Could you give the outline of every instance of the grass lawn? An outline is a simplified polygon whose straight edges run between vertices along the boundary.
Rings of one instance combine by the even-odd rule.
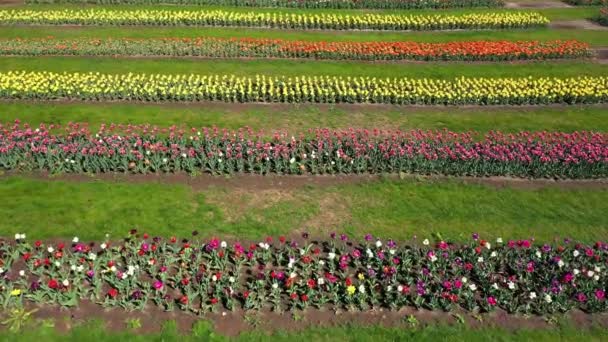
[[[93,131],[103,123],[117,123],[150,124],[161,126],[175,125],[188,127],[215,126],[234,129],[249,126],[256,130],[262,129],[269,134],[276,130],[284,129],[295,133],[318,127],[338,128],[361,127],[359,128],[410,129],[447,129],[455,131],[465,131],[472,130],[482,132],[497,130],[511,132],[540,129],[566,131],[587,130],[608,131],[608,110],[607,106],[537,107],[528,108],[508,107],[492,108],[474,107],[464,108],[450,107],[412,108],[360,106],[304,105],[276,105],[252,104],[242,105],[218,103],[208,103],[195,105],[107,103],[98,104],[86,103],[42,103],[2,102],[0,112],[0,122],[11,122],[18,118],[23,122],[37,126],[41,123],[49,123],[87,122]]]
[[[261,238],[269,234],[274,235],[306,231],[323,235],[333,231],[344,231],[360,238],[367,232],[402,240],[418,235],[421,239],[439,231],[445,239],[467,240],[473,231],[486,237],[523,238],[534,237],[541,241],[561,237],[572,237],[588,241],[608,238],[608,190],[568,190],[549,188],[540,190],[498,189],[489,186],[465,184],[458,181],[418,180],[411,179],[374,181],[358,184],[323,187],[308,186],[290,191],[273,188],[257,189],[213,187],[197,192],[185,185],[166,185],[155,183],[135,184],[95,180],[80,182],[36,180],[28,177],[4,176],[0,181],[0,217],[0,236],[11,236],[17,232],[26,232],[30,238],[71,237],[76,235],[84,239],[102,238],[108,232],[115,238],[124,236],[128,230],[135,227],[152,234],[189,236],[191,231],[198,230],[205,236],[217,234],[242,238]]]
[[[487,63],[483,64],[461,63],[439,63],[379,64],[342,61],[331,61],[263,60],[223,60],[183,59],[176,61],[168,58],[132,59],[124,59],[97,57],[9,57],[0,59],[0,71],[15,71],[19,70],[36,71],[126,73],[193,74],[230,74],[255,76],[260,74],[282,76],[323,75],[340,76],[399,77],[422,78],[486,77],[526,77],[530,76],[547,77],[608,76],[608,69],[605,65],[584,61],[537,62],[527,63]]]
[[[99,341],[241,341],[292,341],[296,340],[305,341],[444,341],[519,341],[532,340],[541,342],[564,341],[580,341],[589,342],[605,340],[608,336],[607,331],[599,328],[581,330],[573,328],[558,327],[554,329],[522,330],[510,331],[489,327],[481,329],[467,329],[461,326],[436,326],[412,329],[407,327],[388,328],[377,326],[366,327],[350,326],[331,328],[312,328],[303,330],[299,332],[278,332],[271,335],[261,332],[250,332],[244,333],[235,338],[228,338],[214,333],[210,325],[202,321],[196,324],[191,335],[182,335],[177,332],[175,322],[169,321],[164,323],[161,333],[152,335],[140,335],[128,332],[108,332],[103,328],[103,323],[92,321],[77,326],[66,335],[57,332],[50,328],[33,328],[18,334],[5,333],[0,337],[0,341],[13,341],[17,339],[21,341],[63,341],[67,340],[72,341],[92,340]]]
[[[243,37],[292,40],[325,41],[406,41],[429,42],[471,41],[482,40],[508,40],[512,41],[523,40],[537,40],[541,41],[573,39],[588,43],[592,46],[608,46],[608,36],[605,31],[558,29],[539,28],[527,30],[491,31],[457,31],[409,32],[405,33],[370,31],[359,32],[347,31],[338,31],[334,32],[294,30],[295,31],[246,28],[221,28],[147,27],[143,29],[137,29],[121,27],[75,27],[67,29],[60,27],[47,26],[43,27],[37,26],[0,26],[0,39],[29,38],[42,38],[50,36],[58,38],[117,38],[121,37],[136,38],[183,37],[218,37],[222,38]]]

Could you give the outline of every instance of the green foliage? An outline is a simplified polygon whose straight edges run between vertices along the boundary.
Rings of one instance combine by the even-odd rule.
[[[7,326],[10,333],[17,333],[21,332],[24,327],[30,322],[32,318],[31,315],[37,311],[37,309],[27,311],[29,310],[23,307],[16,307],[11,309],[7,311],[7,316],[1,323],[2,325]]]
[[[210,188],[201,192],[194,192],[185,185],[137,184],[101,181],[92,177],[90,181],[74,182],[39,180],[23,177],[11,177],[0,180],[0,214],[4,219],[0,221],[0,236],[11,236],[18,231],[33,234],[41,238],[78,236],[82,239],[101,239],[108,232],[112,238],[121,238],[131,227],[146,231],[153,235],[187,237],[195,229],[205,236],[228,234],[245,238],[255,238],[289,233],[294,226],[325,235],[330,230],[346,230],[350,235],[361,236],[368,232],[405,241],[415,235],[421,239],[431,236],[431,232],[441,232],[443,239],[466,240],[472,230],[488,237],[523,238],[531,236],[547,240],[557,237],[574,237],[586,241],[608,238],[608,191],[599,189],[579,190],[546,189],[542,190],[500,189],[478,185],[468,185],[455,181],[416,181],[410,180],[369,182],[364,184],[305,188],[293,191],[292,196],[273,199],[270,192],[261,191],[257,194],[221,188]],[[320,217],[322,222],[315,222],[315,217]]]

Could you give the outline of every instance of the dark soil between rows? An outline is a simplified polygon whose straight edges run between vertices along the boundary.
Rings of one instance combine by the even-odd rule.
[[[28,310],[37,309],[33,317],[39,319],[52,319],[55,323],[55,328],[61,332],[66,332],[74,326],[92,319],[104,321],[107,328],[112,331],[127,330],[127,320],[138,319],[142,326],[135,331],[139,333],[159,333],[163,323],[168,320],[174,320],[180,333],[189,333],[196,322],[201,319],[211,321],[215,332],[227,336],[236,336],[243,332],[254,330],[270,333],[278,331],[297,331],[314,327],[331,327],[347,325],[353,326],[374,326],[414,328],[406,319],[413,315],[420,326],[465,324],[474,329],[489,327],[498,327],[511,331],[522,329],[551,329],[552,325],[546,317],[513,315],[500,310],[487,314],[475,315],[462,311],[446,312],[440,311],[418,310],[414,308],[406,308],[396,311],[380,308],[362,312],[353,312],[341,310],[319,309],[310,308],[304,311],[277,313],[266,310],[255,312],[245,312],[241,310],[229,311],[221,310],[201,316],[197,316],[177,310],[170,312],[165,312],[155,306],[149,306],[143,311],[126,311],[118,308],[106,309],[97,304],[84,300],[75,308],[61,308],[57,306],[39,306],[31,304],[27,305]],[[587,314],[581,311],[574,311],[563,315],[578,328],[582,329],[600,326],[608,328],[608,314]]]
[[[205,25],[163,25],[165,26],[136,24],[114,25],[80,24],[46,24],[42,23],[20,24],[0,24],[0,27],[19,27],[23,28],[32,27],[59,27],[63,29],[84,29],[92,27],[122,27],[132,29],[144,29],[152,27],[164,27],[187,28],[193,29],[202,28],[233,29],[278,30],[284,32],[290,32],[294,33],[301,32],[325,32],[337,35],[341,35],[356,32],[385,32],[400,33],[423,32],[449,32],[472,31],[514,30],[523,30],[548,27],[545,25],[534,25],[526,27],[502,28],[474,28],[452,29],[415,30],[413,29],[404,30],[382,29],[347,29],[311,28],[285,28],[265,26],[227,26]]]
[[[162,105],[170,108],[174,108],[198,106],[221,108],[229,108],[235,111],[245,110],[251,108],[275,110],[292,109],[305,106],[309,107],[314,106],[321,109],[366,110],[375,112],[379,110],[401,110],[405,112],[410,112],[414,110],[424,111],[442,109],[458,110],[467,109],[474,109],[485,110],[489,112],[494,112],[495,110],[522,109],[530,111],[547,108],[573,108],[577,107],[604,108],[608,108],[608,103],[576,104],[559,103],[545,104],[539,104],[485,105],[481,104],[461,105],[448,105],[440,104],[434,105],[412,104],[405,105],[380,103],[348,103],[344,102],[332,103],[308,102],[297,103],[277,102],[233,102],[211,101],[148,101],[126,100],[88,100],[66,99],[64,98],[53,100],[11,99],[0,98],[0,104],[5,103],[53,104],[93,104],[97,105],[112,104]]]
[[[215,187],[231,189],[264,190],[276,190],[287,191],[296,190],[307,187],[327,187],[352,184],[360,184],[383,180],[402,181],[453,181],[471,184],[487,186],[498,189],[508,188],[534,190],[548,188],[556,188],[568,190],[579,190],[608,189],[608,179],[581,180],[526,179],[503,177],[489,177],[483,178],[473,177],[427,176],[403,174],[332,175],[271,175],[240,174],[221,176],[208,174],[192,175],[185,173],[157,174],[134,174],[114,173],[92,174],[64,174],[52,175],[47,172],[28,172],[8,171],[0,174],[0,180],[15,176],[22,176],[45,181],[92,182],[101,181],[122,183],[143,184],[148,183],[174,185],[186,185],[196,192],[203,191]]]
[[[0,6],[7,6],[22,5],[24,4],[24,0],[0,0]]]

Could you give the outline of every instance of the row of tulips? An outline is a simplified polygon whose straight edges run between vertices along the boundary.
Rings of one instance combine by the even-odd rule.
[[[608,101],[608,77],[542,78],[481,78],[429,79],[317,76],[284,77],[276,76],[193,75],[133,74],[69,73],[13,71],[0,74],[0,98],[49,100],[62,99],[93,101],[115,100],[138,101],[203,101],[289,103],[368,103],[410,105],[500,105],[604,103]]]
[[[138,4],[147,5],[160,4],[193,5],[235,6],[258,7],[275,7],[304,8],[315,9],[319,8],[340,9],[409,9],[450,8],[493,7],[499,7],[504,5],[503,0],[24,0],[28,4],[63,4],[67,3],[76,4]]]
[[[536,41],[483,41],[436,43],[398,42],[326,42],[294,41],[274,39],[236,38],[229,39],[202,37],[198,38],[114,39],[55,39],[51,38],[0,40],[0,54],[37,56],[44,55],[107,56],[162,56],[181,57],[188,56],[222,58],[307,58],[341,60],[369,60],[480,61],[526,60],[590,57],[591,53],[587,44],[573,40],[540,42]]]
[[[441,14],[368,14],[296,13],[235,12],[220,10],[114,10],[93,8],[78,10],[67,9],[57,10],[0,10],[0,24],[6,25],[23,24],[54,25],[131,25],[194,26],[217,26],[262,27],[287,29],[384,30],[426,30],[522,28],[546,25],[550,20],[536,12],[506,12],[461,14],[457,15]]]
[[[432,244],[426,239],[416,244],[401,244],[367,235],[360,241],[350,241],[348,236],[332,234],[325,241],[312,241],[306,233],[294,239],[268,237],[257,243],[229,242],[214,238],[207,240],[151,237],[144,233],[140,238],[135,229],[123,241],[81,242],[77,236],[68,242],[28,241],[26,234],[16,233],[14,242],[0,241],[0,303],[7,307],[29,302],[75,307],[82,300],[89,300],[103,306],[145,310],[146,305],[153,304],[167,311],[180,310],[196,314],[241,308],[247,311],[270,309],[277,312],[314,307],[365,311],[383,308],[395,310],[406,307],[448,311],[460,308],[471,312],[490,312],[498,308],[514,313],[546,315],[579,309],[589,313],[608,311],[606,296],[608,284],[608,244],[603,242],[587,245],[566,240],[555,245],[539,244],[535,240],[487,241],[474,234],[471,242],[460,244],[438,241]]]
[[[42,125],[35,129],[17,122],[0,127],[0,169],[47,170],[53,173],[92,173],[115,172],[146,173],[181,172],[223,174],[241,173],[314,174],[392,173],[437,174],[465,176],[505,176],[535,178],[608,178],[608,136],[604,133],[582,132],[569,133],[551,132],[522,132],[515,134],[492,132],[482,137],[472,133],[456,133],[445,131],[386,131],[353,129],[338,131],[319,129],[295,136],[277,131],[271,139],[247,129],[232,131],[208,128],[184,130],[173,127],[168,129],[146,126],[104,126],[94,135],[84,126],[69,123],[63,134],[57,132],[58,127]]]

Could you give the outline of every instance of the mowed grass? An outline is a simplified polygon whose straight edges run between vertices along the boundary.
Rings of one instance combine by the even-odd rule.
[[[259,239],[268,235],[293,234],[306,231],[317,236],[326,236],[330,231],[346,232],[358,238],[369,232],[381,237],[403,240],[431,238],[433,233],[439,233],[446,239],[466,241],[474,231],[485,237],[522,238],[534,237],[540,241],[549,241],[557,237],[569,237],[591,242],[608,238],[608,189],[571,190],[548,188],[532,190],[465,184],[458,180],[390,179],[335,186],[306,186],[294,189],[264,187],[258,189],[215,186],[196,191],[184,184],[128,183],[92,179],[77,181],[35,179],[25,176],[3,176],[0,180],[0,217],[0,236],[11,236],[18,232],[25,232],[32,238],[71,237],[75,235],[85,239],[101,239],[107,232],[114,238],[121,238],[132,228],[162,236],[188,236],[195,229],[203,236],[233,236],[243,239]]]
[[[124,27],[71,27],[67,29],[63,27],[45,26],[0,26],[0,39],[31,38],[44,38],[48,37],[63,38],[89,38],[93,39],[110,38],[141,38],[186,37],[249,38],[295,40],[318,41],[349,41],[356,42],[389,41],[442,42],[487,40],[496,41],[506,40],[510,41],[531,40],[545,41],[574,39],[597,47],[608,46],[608,35],[606,31],[594,30],[537,28],[526,30],[433,31],[409,32],[355,31],[332,31],[280,30],[229,27],[225,28],[193,27],[146,27],[145,29]]]
[[[598,327],[589,329],[577,329],[573,327],[561,326],[550,329],[522,329],[508,330],[486,326],[479,329],[470,329],[463,326],[430,326],[414,328],[405,325],[397,327],[365,326],[350,325],[328,328],[315,327],[293,332],[278,331],[270,334],[260,331],[245,332],[236,337],[231,338],[220,335],[214,332],[211,324],[205,321],[200,321],[195,324],[191,334],[179,334],[175,320],[162,323],[161,333],[151,334],[139,334],[127,331],[108,331],[100,321],[90,321],[83,324],[76,324],[74,328],[66,333],[59,333],[51,327],[39,327],[31,328],[19,333],[5,333],[0,336],[0,341],[81,341],[85,340],[106,341],[218,341],[310,341],[371,341],[464,341],[468,342],[485,341],[528,341],[551,342],[555,341],[592,342],[606,340],[608,336],[607,331]]]
[[[407,64],[381,63],[377,64],[343,61],[253,60],[234,60],[184,59],[176,60],[165,58],[129,59],[94,57],[8,57],[0,59],[0,72],[23,70],[30,71],[75,72],[97,72],[118,74],[137,73],[181,74],[233,74],[241,76],[267,75],[272,76],[321,76],[325,75],[332,76],[436,78],[446,79],[458,77],[526,77],[530,76],[545,77],[608,76],[608,66],[587,61],[573,61],[518,63],[488,63],[484,64],[462,63],[411,63]]]
[[[0,107],[0,122],[7,123],[18,119],[35,127],[41,123],[50,124],[66,124],[70,122],[86,122],[94,132],[103,124],[115,123],[130,124],[149,124],[165,127],[175,125],[187,128],[207,126],[234,129],[248,127],[270,134],[277,130],[286,130],[294,134],[313,128],[372,128],[408,130],[413,129],[446,129],[454,131],[472,131],[484,132],[495,130],[510,132],[544,130],[570,132],[580,130],[608,131],[608,106],[510,107],[487,108],[481,107],[418,107],[337,105],[288,105],[206,103],[202,104],[151,104],[113,103],[1,102]]]

